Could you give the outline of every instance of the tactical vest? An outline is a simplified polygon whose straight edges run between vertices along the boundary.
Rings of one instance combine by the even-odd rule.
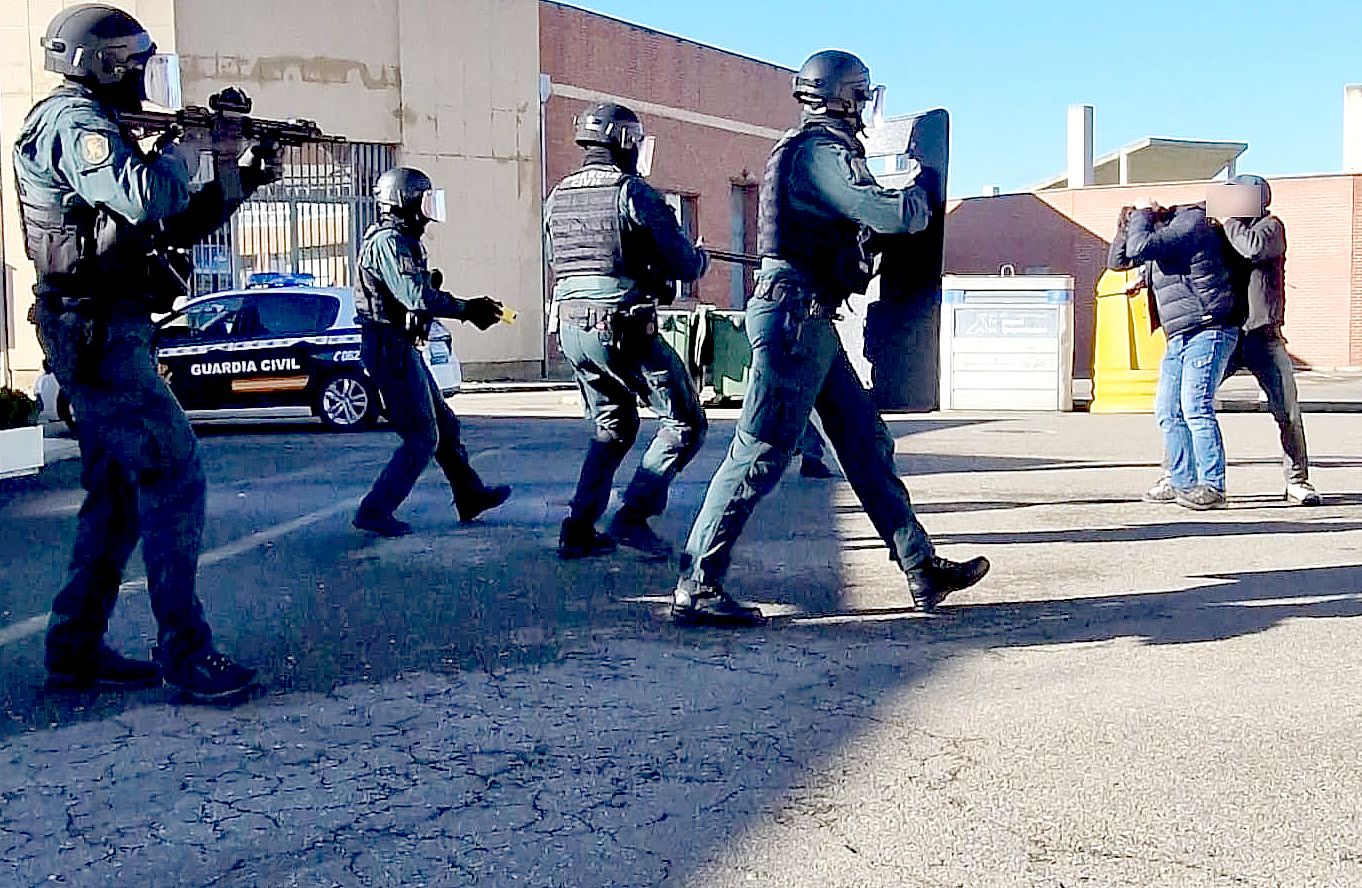
[[[558,277],[580,275],[625,276],[624,240],[620,215],[620,191],[631,177],[616,168],[599,166],[587,166],[562,180],[551,195],[551,211],[547,224],[553,255],[553,270]]]
[[[788,131],[776,144],[766,166],[760,193],[758,228],[758,251],[761,256],[780,259],[795,267],[808,281],[823,302],[838,304],[851,293],[863,293],[873,276],[873,262],[866,246],[869,230],[858,223],[842,218],[829,217],[816,208],[797,201],[793,192],[791,163],[802,146],[816,137],[830,137],[847,146],[855,156],[865,156],[860,141],[818,121],[810,121],[800,128]]]
[[[408,250],[425,271],[425,251],[421,241],[402,230],[400,223],[390,215],[373,224],[366,230],[358,256],[356,315],[361,322],[386,323],[401,326],[405,319],[406,309],[393,295],[383,278],[379,267],[372,254],[376,235],[385,230],[395,231],[398,238],[402,238]]]
[[[47,128],[58,126],[57,116],[76,102],[90,103],[116,127],[119,123],[83,87],[67,86],[57,90],[30,110],[14,148],[16,187],[26,255],[34,262],[37,273],[36,294],[77,298],[83,304],[123,305],[154,312],[170,311],[176,299],[188,294],[188,283],[192,275],[192,258],[187,251],[160,249],[150,231],[133,225],[115,213],[86,204],[47,157],[28,158],[26,152],[41,142]]]
[[[35,263],[40,285],[57,286],[76,283],[75,277],[94,249],[96,210],[84,203],[56,169],[30,170],[31,165],[20,158],[24,148],[39,140],[41,131],[56,124],[56,117],[72,99],[82,94],[75,90],[61,89],[38,103],[28,114],[15,146],[16,189],[26,255]],[[35,173],[46,174],[48,181],[38,181]]]

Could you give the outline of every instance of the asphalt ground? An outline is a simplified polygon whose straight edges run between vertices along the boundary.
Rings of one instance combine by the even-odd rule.
[[[560,564],[551,549],[588,432],[563,393],[500,393],[457,397],[474,463],[489,480],[514,483],[515,499],[476,525],[459,526],[434,468],[401,513],[418,531],[405,540],[376,540],[349,527],[350,512],[394,446],[387,430],[336,436],[304,422],[200,426],[211,493],[200,589],[222,648],[262,669],[263,694],[234,710],[179,705],[167,690],[86,698],[42,690],[41,622],[64,571],[80,499],[78,461],[57,462],[38,476],[0,484],[0,885],[600,885],[777,886],[1362,885],[1362,684],[1362,424],[1348,415],[1310,415],[1307,425],[1324,507],[1296,509],[1282,503],[1275,430],[1263,414],[1226,415],[1232,509],[1207,515],[1137,501],[1157,472],[1158,437],[1151,418],[1044,414],[892,417],[901,472],[944,555],[989,555],[994,574],[928,619],[911,612],[902,582],[845,484],[788,477],[757,513],[736,557],[730,589],[779,615],[753,633],[679,630],[661,618],[675,570],[622,555],[604,562]],[[680,481],[658,531],[680,541],[732,434],[732,411],[717,411],[706,448]],[[109,639],[127,652],[147,651],[154,633],[136,555]]]

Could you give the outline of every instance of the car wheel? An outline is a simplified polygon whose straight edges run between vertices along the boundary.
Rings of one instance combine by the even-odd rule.
[[[74,433],[76,430],[76,422],[70,402],[64,392],[59,392],[57,396],[56,411],[59,420],[67,425],[68,429]]]
[[[347,373],[335,376],[324,383],[319,389],[314,407],[316,414],[329,429],[347,431],[371,427],[377,420],[380,406],[376,389],[371,379],[360,375]]]

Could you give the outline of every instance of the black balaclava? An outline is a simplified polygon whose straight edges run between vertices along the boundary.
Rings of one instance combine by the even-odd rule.
[[[408,210],[394,207],[387,210],[387,215],[393,219],[401,230],[419,239],[423,236],[429,222],[420,214],[419,207]]]
[[[859,112],[852,114],[845,115],[834,113],[824,107],[825,106],[802,105],[801,119],[803,124],[818,123],[839,131],[854,139],[858,136],[863,127]]]
[[[627,150],[618,147],[592,143],[584,146],[584,165],[603,165],[614,166],[631,175],[637,175],[637,167],[638,153],[637,149]]]
[[[132,69],[122,80],[111,84],[100,83],[95,78],[67,77],[68,82],[88,89],[102,102],[121,112],[137,112],[142,110],[144,95],[143,75],[141,69]]]

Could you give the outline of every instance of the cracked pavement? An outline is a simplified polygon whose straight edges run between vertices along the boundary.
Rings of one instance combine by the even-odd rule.
[[[518,485],[509,507],[471,528],[457,525],[437,473],[428,473],[404,512],[417,535],[384,542],[355,533],[336,503],[361,494],[393,446],[387,431],[336,437],[299,424],[201,428],[211,488],[202,594],[222,647],[261,667],[266,691],[238,709],[179,706],[166,690],[94,697],[51,696],[42,690],[40,633],[0,644],[0,885],[385,886],[1362,886],[1362,696],[1357,679],[1362,661],[1362,428],[1349,416],[1308,417],[1325,507],[1304,511],[1279,504],[1275,431],[1264,415],[1225,416],[1233,509],[1206,516],[1137,502],[1157,463],[1157,434],[1149,417],[939,416],[895,420],[902,473],[944,555],[988,554],[995,573],[930,619],[912,614],[893,569],[845,483],[809,482],[792,473],[754,519],[730,578],[734,593],[780,608],[771,627],[750,632],[681,631],[658,617],[674,574],[625,555],[597,564],[559,564],[550,551],[587,432],[557,395],[460,396],[467,442],[480,472]],[[0,631],[43,613],[61,579],[80,499],[77,464],[67,461],[30,480],[0,482]],[[703,454],[682,479],[659,531],[681,538],[731,435],[731,418],[720,412]],[[147,650],[153,631],[145,594],[129,589],[116,612],[109,639],[130,653]]]

